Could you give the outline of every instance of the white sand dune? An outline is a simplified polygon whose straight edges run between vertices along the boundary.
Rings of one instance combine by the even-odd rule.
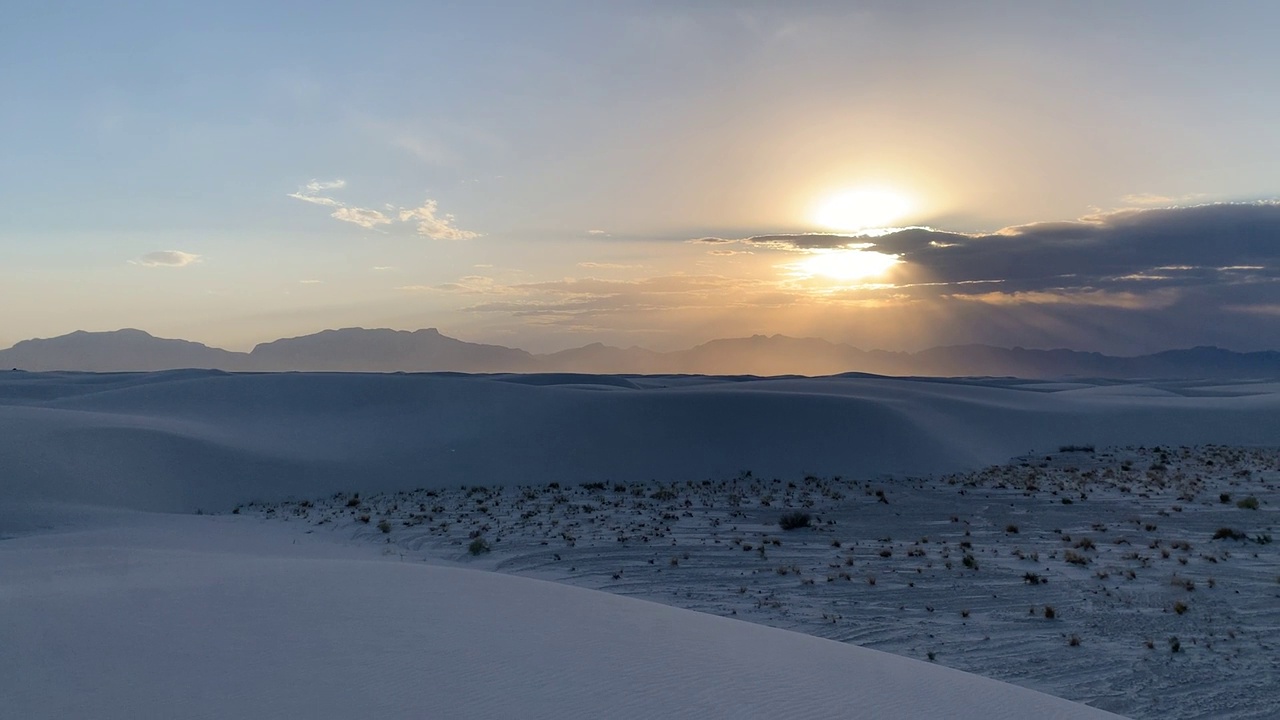
[[[136,511],[226,510],[244,502],[436,487],[724,478],[751,469],[757,477],[841,474],[854,477],[961,470],[1064,444],[1278,444],[1280,395],[1273,383],[1074,384],[1058,387],[1006,379],[948,381],[865,377],[791,378],[263,374],[181,371],[150,374],[0,373],[0,694],[15,717],[780,717],[1102,717],[1095,710],[956,671],[817,638],[576,588],[403,560],[393,544],[342,546],[296,522],[265,528],[259,518],[155,515]]]
[[[239,502],[322,495],[343,490],[377,491],[472,484],[702,479],[752,470],[758,475],[838,474],[863,476],[948,472],[1002,461],[1015,454],[1056,449],[1059,444],[1229,443],[1274,445],[1280,437],[1280,394],[1274,384],[1170,383],[1155,385],[1100,383],[1053,392],[1040,385],[1008,380],[948,381],[857,377],[760,379],[756,378],[323,374],[246,374],[182,371],[148,374],[0,373],[0,465],[6,468],[0,498],[67,501],[167,511],[224,510]]]
[[[248,518],[113,514],[104,523],[84,514],[76,521],[93,529],[29,535],[0,542],[0,693],[6,718],[189,718],[648,718],[663,717],[720,718],[871,718],[1078,719],[1116,716],[1035,692],[926,663],[818,638],[589,590],[512,576],[384,559],[303,538],[301,543]]]

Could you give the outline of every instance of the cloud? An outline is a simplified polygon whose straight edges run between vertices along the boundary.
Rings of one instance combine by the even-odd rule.
[[[1178,196],[1170,196],[1147,193],[1137,193],[1122,196],[1121,200],[1128,205],[1139,206],[1170,206],[1183,203],[1200,201],[1206,197],[1204,193],[1194,193]]]
[[[494,278],[488,276],[472,275],[462,277],[453,282],[433,285],[418,284],[401,286],[394,289],[405,292],[424,293],[430,292],[463,295],[476,295],[499,296],[521,292],[514,287],[501,284]]]
[[[597,235],[595,236],[603,235],[609,234],[606,231],[598,229],[591,229],[586,231],[588,235]]]
[[[1114,211],[1067,222],[1044,222],[1006,228],[994,233],[969,235],[914,228],[868,240],[876,251],[894,254],[935,281],[952,283],[996,278],[1020,291],[1053,289],[1065,285],[1116,290],[1138,282],[1148,285],[1179,286],[1249,282],[1280,278],[1280,203],[1264,203],[1207,205],[1184,208]],[[1250,270],[1220,270],[1245,267]]]
[[[1130,292],[1112,292],[1100,290],[1084,290],[1079,291],[1044,292],[1038,291],[1005,293],[997,292],[974,294],[957,294],[947,296],[954,299],[1003,306],[1030,305],[1080,305],[1132,309],[1161,309],[1169,307],[1177,301],[1177,294],[1168,290],[1149,294],[1142,294]]]
[[[331,214],[332,217],[341,221],[355,224],[368,229],[379,225],[390,224],[392,220],[380,211],[354,207],[341,207]]]
[[[402,209],[399,214],[399,219],[403,222],[411,221],[417,223],[417,231],[419,235],[439,240],[467,240],[479,237],[479,233],[460,229],[454,226],[454,216],[450,214],[438,215],[437,201],[428,198],[421,207],[410,209]]]
[[[857,248],[898,256],[904,276],[897,284],[938,287],[937,294],[961,291],[965,283],[1002,283],[1001,292],[1030,304],[1041,293],[1083,292],[1091,289],[1115,292],[1149,292],[1157,289],[1231,285],[1280,281],[1280,202],[1270,202],[1214,204],[1175,208],[1127,209],[1098,213],[1070,221],[1049,221],[1009,227],[987,233],[956,233],[924,227],[903,228],[877,236],[853,236],[829,234],[768,234],[735,239],[711,237],[689,241],[724,246],[730,244],[764,249],[801,252],[823,249]]]
[[[798,251],[814,249],[860,248],[869,246],[869,236],[831,233],[778,233],[737,238],[703,237],[687,241],[698,244],[740,244],[779,250]]]
[[[184,267],[201,261],[203,256],[176,250],[166,250],[150,252],[131,262],[146,267]]]
[[[289,193],[288,197],[319,205],[333,207],[342,207],[344,203],[321,194],[331,190],[343,189],[347,183],[343,180],[339,179],[331,181],[324,181],[312,180],[294,193]]]
[[[458,228],[454,225],[455,219],[451,214],[439,214],[436,200],[428,199],[418,208],[400,208],[394,217],[375,209],[352,206],[322,193],[346,187],[346,181],[339,179],[331,181],[313,180],[287,196],[312,204],[335,208],[329,217],[369,229],[398,222],[411,222],[415,224],[417,234],[439,240],[467,240],[479,237],[479,233]],[[386,204],[385,208],[392,212],[397,211],[394,205]]]
[[[706,311],[738,305],[758,307],[774,303],[783,295],[790,302],[791,296],[784,292],[779,296],[774,285],[762,281],[711,275],[670,275],[628,280],[607,280],[595,278],[574,278],[503,286],[491,283],[477,283],[475,278],[464,278],[455,283],[434,287],[438,291],[506,297],[465,307],[465,311],[477,313],[502,313],[518,318],[539,318],[541,323],[571,324],[650,313],[682,311]]]
[[[577,263],[578,267],[589,269],[633,269],[643,267],[639,265],[587,261]]]

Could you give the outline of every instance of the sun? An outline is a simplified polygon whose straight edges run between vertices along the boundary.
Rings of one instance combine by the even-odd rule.
[[[791,265],[792,270],[801,277],[820,277],[841,282],[858,281],[882,276],[902,261],[897,255],[884,253],[861,248],[812,249],[807,256]]]
[[[912,204],[906,196],[890,190],[870,188],[857,188],[843,190],[828,196],[816,204],[811,220],[818,225],[839,232],[853,232],[886,227],[906,216],[912,210]]]

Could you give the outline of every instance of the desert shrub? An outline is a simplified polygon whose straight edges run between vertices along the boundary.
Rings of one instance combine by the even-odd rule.
[[[1220,494],[1219,499],[1220,503],[1225,504],[1230,503],[1231,499],[1230,493],[1224,492]]]
[[[352,508],[356,507],[360,504],[360,500],[358,494],[354,494],[346,501],[346,507]]]
[[[1188,605],[1182,601],[1178,601],[1173,604],[1173,609],[1176,614],[1181,615],[1188,611]]]
[[[1253,542],[1262,545],[1271,543],[1272,539],[1271,535],[1266,533],[1262,533],[1255,536],[1251,538]]]
[[[377,524],[377,528],[384,534],[389,534],[392,528],[391,524],[388,520],[384,518]]]
[[[1215,540],[1219,539],[1242,540],[1246,538],[1246,534],[1229,527],[1222,527],[1215,531],[1213,538]]]
[[[779,520],[779,526],[784,530],[792,530],[811,526],[811,517],[809,513],[798,511],[783,514]]]
[[[1259,509],[1259,502],[1257,498],[1252,496],[1250,496],[1240,500],[1236,503],[1239,508],[1244,509],[1255,510]]]
[[[1175,636],[1169,638],[1168,642],[1171,652],[1176,653],[1180,652],[1181,648],[1180,640]]]
[[[1005,529],[1005,532],[1011,534],[1015,534],[1019,533],[1019,527],[1015,524],[1008,524]]]
[[[471,555],[476,556],[490,552],[491,548],[488,542],[482,537],[477,537],[471,541],[468,547],[468,550]]]
[[[1046,605],[1043,610],[1043,614],[1046,619],[1056,619],[1056,611],[1054,607]]]
[[[975,570],[978,570],[979,566],[977,561],[975,557],[970,554],[966,554],[963,559],[963,565],[967,568]]]
[[[1090,561],[1088,557],[1082,554],[1074,552],[1073,550],[1065,550],[1064,557],[1065,561],[1071,564],[1081,565],[1081,566],[1089,564]]]
[[[1068,452],[1082,452],[1093,453],[1095,450],[1095,446],[1091,445],[1063,445],[1059,447],[1059,452],[1065,453]]]
[[[1081,643],[1081,639],[1078,634],[1072,634],[1068,637],[1068,645],[1072,647],[1078,647]]]
[[[1038,585],[1043,582],[1043,578],[1038,573],[1030,572],[1025,572],[1023,578],[1024,582],[1031,585]]]

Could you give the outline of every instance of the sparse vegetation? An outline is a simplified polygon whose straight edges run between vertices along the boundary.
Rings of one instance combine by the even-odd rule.
[[[1271,501],[1280,453],[1267,460],[1233,460],[1234,449],[1159,450],[1134,448],[1128,475],[1108,449],[1094,456],[1052,457],[945,477],[872,481],[741,477],[731,480],[601,483],[450,489],[357,496],[346,492],[313,501],[246,504],[241,513],[315,525],[375,523],[382,534],[353,531],[354,536],[388,543],[383,553],[495,554],[514,572],[553,568],[571,583],[618,591],[625,576],[629,593],[658,591],[678,605],[706,608],[723,615],[747,615],[754,604],[754,621],[800,626],[818,621],[850,628],[856,623],[895,622],[893,609],[908,623],[936,610],[946,621],[906,630],[931,658],[956,655],[957,634],[1007,643],[1012,634],[1030,631],[1030,643],[1078,646],[1098,625],[1099,613],[1111,613],[1105,640],[1075,654],[1082,660],[1110,662],[1113,653],[1158,650],[1162,635],[1176,654],[1182,650],[1172,631],[1188,634],[1188,651],[1204,648],[1257,673],[1256,624],[1246,615],[1274,596],[1280,581],[1274,570],[1257,572],[1273,563]],[[1254,514],[1232,509],[1240,498],[1255,498],[1268,509]],[[980,645],[963,652],[963,663],[986,662]],[[894,505],[875,503],[892,489]],[[1216,682],[1225,670],[1203,669]],[[937,489],[956,502],[925,494]],[[940,645],[924,639],[937,630]],[[1089,567],[1079,572],[1058,563]]]
[[[1069,549],[1064,552],[1064,560],[1068,563],[1082,566],[1087,565],[1090,563],[1089,557]]]
[[[778,523],[781,528],[786,531],[809,527],[811,526],[812,518],[809,513],[801,511],[795,511],[784,514],[780,518]]]
[[[1252,496],[1250,496],[1240,500],[1236,503],[1237,507],[1242,509],[1255,510],[1259,510],[1259,502],[1257,498]]]

